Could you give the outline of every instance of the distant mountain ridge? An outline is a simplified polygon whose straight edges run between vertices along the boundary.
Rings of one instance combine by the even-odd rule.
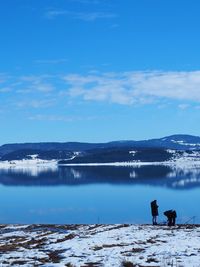
[[[156,139],[143,140],[139,141],[126,140],[122,141],[115,141],[104,143],[96,143],[74,142],[63,142],[65,143],[53,142],[29,143],[7,144],[0,146],[0,160],[9,160],[26,159],[30,159],[32,155],[37,155],[38,158],[45,159],[70,159],[74,154],[74,152],[79,152],[83,155],[87,154],[87,156],[91,157],[96,154],[100,155],[99,152],[100,151],[103,157],[107,152],[112,153],[113,158],[116,150],[120,150],[121,156],[123,156],[124,150],[128,151],[133,150],[139,150],[148,149],[148,154],[151,148],[154,153],[159,154],[160,152],[154,150],[164,150],[169,149],[186,151],[187,150],[200,150],[200,137],[196,136],[179,134]],[[162,151],[162,156],[164,156]]]

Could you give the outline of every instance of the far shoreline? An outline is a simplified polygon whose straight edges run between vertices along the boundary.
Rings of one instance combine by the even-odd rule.
[[[143,162],[139,161],[121,162],[96,162],[90,163],[92,162],[82,163],[59,163],[59,161],[55,160],[15,160],[11,161],[0,161],[0,169],[24,167],[25,168],[41,167],[50,168],[77,166],[86,166],[84,167],[91,166],[102,166],[123,167],[130,167],[151,166],[163,166],[184,167],[200,167],[200,160],[187,160],[165,161],[161,161]]]

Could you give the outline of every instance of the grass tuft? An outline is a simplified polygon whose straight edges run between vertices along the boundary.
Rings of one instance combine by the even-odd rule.
[[[136,267],[136,265],[129,261],[123,261],[121,266],[124,267]]]

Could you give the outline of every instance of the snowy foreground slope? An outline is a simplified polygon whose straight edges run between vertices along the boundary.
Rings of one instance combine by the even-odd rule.
[[[127,267],[135,266],[142,267],[154,267],[158,266],[163,267],[167,266],[176,267],[186,266],[189,267],[200,267],[200,225],[180,225],[175,227],[142,225],[122,225],[116,224],[114,225],[0,225],[0,266],[62,266],[75,267],[103,266],[107,267],[112,266],[118,267],[122,266]]]

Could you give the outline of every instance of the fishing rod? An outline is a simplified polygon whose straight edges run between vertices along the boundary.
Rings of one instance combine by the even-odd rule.
[[[195,220],[197,216],[192,216],[192,217],[188,219],[190,220],[188,220],[183,224],[187,224],[192,220],[193,220],[193,224],[195,224]]]

